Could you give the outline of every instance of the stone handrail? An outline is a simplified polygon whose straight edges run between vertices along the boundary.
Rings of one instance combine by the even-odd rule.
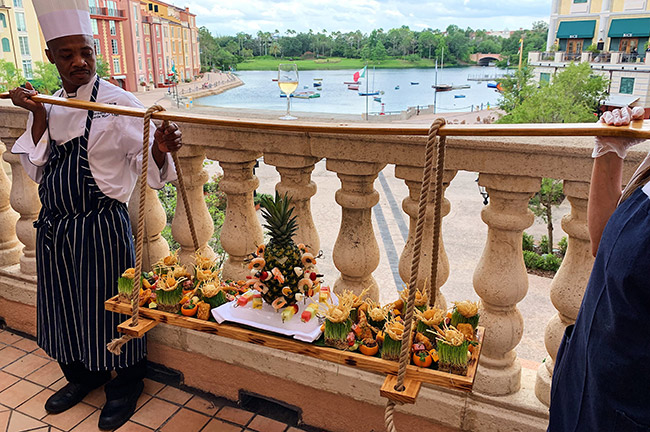
[[[416,210],[415,198],[419,196],[425,137],[314,133],[181,123],[185,145],[179,154],[200,246],[207,249],[214,228],[203,197],[203,186],[208,178],[202,164],[206,158],[219,162],[224,175],[219,187],[227,194],[227,209],[220,240],[228,255],[223,272],[226,278],[240,279],[248,273],[243,260],[262,240],[262,230],[254,209],[252,193],[260,183],[253,173],[254,161],[263,156],[266,163],[276,167],[281,179],[275,189],[293,195],[300,228],[295,239],[319,250],[320,239],[311,214],[311,198],[317,191],[310,174],[318,161],[325,159],[327,170],[334,172],[341,181],[335,202],[341,207],[342,219],[332,258],[340,274],[334,285],[336,290],[349,289],[358,292],[369,287],[371,297],[378,297],[377,282],[372,275],[379,262],[380,251],[373,228],[370,209],[380,200],[373,183],[385,165],[394,165],[396,176],[406,182],[410,195],[403,200],[403,208],[410,218],[409,236],[400,258],[400,273],[404,279],[412,252]],[[548,357],[538,370],[535,393],[540,401],[548,405],[554,357],[565,327],[575,320],[592,263],[586,224],[586,210],[592,165],[591,153],[592,139],[587,137],[538,137],[534,138],[500,137],[449,137],[447,141],[447,155],[444,178],[446,188],[459,170],[479,173],[479,184],[489,191],[490,204],[483,209],[482,218],[488,229],[483,255],[474,272],[474,289],[482,300],[481,320],[487,335],[474,391],[489,396],[515,395],[521,388],[521,367],[514,351],[521,339],[524,323],[517,305],[527,294],[528,280],[521,251],[522,232],[533,223],[533,216],[527,206],[528,200],[539,188],[542,177],[564,179],[564,192],[571,203],[571,213],[564,218],[563,227],[569,238],[567,254],[551,286],[551,299],[558,313],[547,325],[545,339]],[[0,170],[0,297],[34,306],[35,278],[35,231],[32,225],[40,208],[36,186],[26,175],[17,156],[7,151],[24,131],[27,116],[24,111],[11,107],[0,106],[0,153],[12,168],[11,180]],[[165,222],[159,202],[146,215],[148,249],[144,260],[152,263],[170,250],[160,233]],[[172,225],[173,238],[181,245],[180,260],[189,262],[194,251],[183,206],[179,203]],[[449,264],[441,241],[437,287],[439,305],[446,302],[439,290],[449,276]],[[625,164],[625,175],[627,179],[644,155],[642,151],[632,151]],[[430,258],[428,253],[421,263],[420,287],[432,282],[427,280]],[[430,250],[432,240],[430,227],[427,235],[423,250]],[[443,204],[443,216],[449,214],[451,204],[446,198]]]

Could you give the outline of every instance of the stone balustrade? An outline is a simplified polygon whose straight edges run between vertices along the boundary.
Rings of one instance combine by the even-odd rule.
[[[474,272],[473,287],[482,300],[481,321],[486,328],[486,338],[473,395],[426,386],[417,405],[400,408],[403,412],[430,419],[444,430],[545,430],[553,362],[564,328],[575,320],[592,263],[586,224],[586,206],[592,163],[590,138],[449,138],[444,178],[446,189],[458,171],[479,172],[479,183],[490,193],[490,201],[481,214],[487,228],[483,254]],[[380,252],[370,213],[380,196],[373,184],[378,174],[386,165],[394,165],[396,177],[404,180],[410,194],[403,200],[403,209],[410,219],[409,237],[400,259],[400,276],[406,280],[413,249],[412,238],[421,182],[425,137],[371,136],[244,129],[180,123],[186,144],[179,154],[200,247],[209,254],[208,241],[213,232],[212,220],[205,205],[202,188],[208,177],[202,165],[205,158],[218,161],[224,173],[220,186],[229,198],[220,241],[228,255],[223,271],[225,277],[239,279],[247,274],[244,259],[263,239],[262,229],[254,209],[252,192],[260,185],[252,170],[256,160],[263,156],[266,163],[275,167],[281,176],[275,190],[293,196],[300,227],[296,239],[319,250],[320,238],[311,214],[311,201],[317,186],[310,177],[316,163],[323,159],[341,182],[334,202],[318,204],[341,208],[341,223],[331,259],[339,272],[334,289],[350,289],[357,292],[370,287],[370,296],[378,298],[377,283],[372,274],[378,266]],[[528,281],[521,251],[522,232],[534,222],[526,202],[538,190],[542,177],[562,179],[572,212],[563,219],[563,227],[568,236],[568,250],[564,261],[552,284],[550,296],[558,314],[546,326],[545,339],[548,356],[535,375],[523,371],[515,354],[525,323],[516,305],[527,295]],[[211,335],[197,336],[189,330],[162,328],[152,332],[152,357],[164,363],[177,349],[235,366],[249,353],[266,360],[246,366],[255,372],[286,381],[288,371],[304,377],[303,384],[377,407],[383,402],[377,395],[368,393],[382,377],[314,360],[299,359],[276,350],[239,343]],[[35,306],[34,230],[32,226],[40,208],[36,186],[23,172],[18,157],[6,150],[3,157],[12,166],[11,180],[0,170],[0,315],[10,327],[34,334],[33,314],[19,312]],[[146,216],[147,260],[151,263],[169,251],[160,234],[165,218],[153,191],[146,196],[151,204]],[[431,263],[431,212],[430,208],[418,285],[433,284],[438,291],[449,275],[449,263],[441,241],[437,281],[427,280]],[[0,106],[0,154],[24,131],[26,113],[12,107]],[[180,195],[172,230],[174,239],[181,245],[180,260],[188,262],[194,249]],[[628,177],[644,153],[636,150],[626,161],[625,172]],[[349,388],[349,379],[328,378],[333,369],[356,380],[357,395]],[[442,216],[448,215],[454,204],[445,199]],[[188,369],[185,380],[201,388]],[[437,304],[445,306],[445,298],[438,294]],[[323,418],[321,427],[336,428]],[[427,412],[418,412],[418,407],[427,406]],[[199,346],[198,340],[210,341]]]

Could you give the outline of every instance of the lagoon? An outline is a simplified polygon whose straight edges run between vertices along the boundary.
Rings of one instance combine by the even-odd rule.
[[[409,107],[425,107],[434,103],[434,90],[431,86],[435,83],[436,73],[434,69],[368,69],[365,79],[361,79],[360,91],[365,91],[367,82],[368,90],[383,91],[380,102],[374,101],[372,97],[359,96],[357,91],[348,90],[344,82],[352,81],[354,70],[299,71],[299,85],[297,91],[316,91],[314,78],[322,78],[321,98],[301,99],[292,98],[292,111],[344,114],[361,114],[366,112],[366,100],[369,114],[382,111],[382,104],[385,112],[396,112],[405,110]],[[230,108],[237,108],[286,111],[286,99],[281,97],[277,83],[271,80],[278,77],[276,71],[244,71],[236,73],[245,84],[218,95],[208,96],[195,101],[196,105]],[[492,67],[467,67],[438,70],[437,84],[470,85],[470,88],[436,93],[436,112],[468,112],[488,105],[497,106],[500,96],[494,89],[487,87],[487,82],[468,81],[467,76],[501,73],[505,72]],[[457,99],[456,95],[463,95]]]

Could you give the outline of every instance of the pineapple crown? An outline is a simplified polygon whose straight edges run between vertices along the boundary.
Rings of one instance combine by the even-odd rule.
[[[260,201],[262,215],[266,223],[263,225],[269,232],[271,238],[270,242],[280,244],[288,244],[293,242],[292,239],[298,228],[297,217],[293,215],[294,208],[291,204],[291,199],[286,193],[281,197],[276,190],[274,199],[267,196],[261,196]]]

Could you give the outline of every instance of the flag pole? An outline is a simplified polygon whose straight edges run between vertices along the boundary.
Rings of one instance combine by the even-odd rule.
[[[366,102],[366,121],[369,121],[368,104],[368,90],[369,92],[368,84],[369,78],[368,80],[367,71],[367,62],[364,68],[364,75],[366,83],[366,96],[365,94]]]
[[[521,70],[522,63],[523,49],[523,38],[524,37],[520,38],[519,59],[519,70]]]

